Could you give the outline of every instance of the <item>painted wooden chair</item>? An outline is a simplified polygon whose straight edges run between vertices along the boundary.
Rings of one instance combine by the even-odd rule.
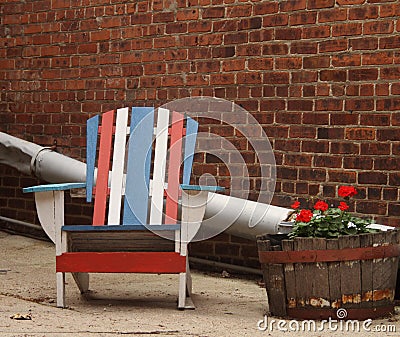
[[[189,185],[198,125],[196,121],[179,113],[160,108],[158,109],[156,126],[154,128],[155,113],[153,108],[138,107],[132,109],[130,127],[128,127],[129,109],[125,108],[107,112],[100,116],[91,117],[87,123],[87,170],[85,183],[71,183],[43,185],[25,188],[23,192],[35,192],[36,207],[41,224],[56,246],[57,302],[57,306],[65,308],[65,273],[70,271],[82,294],[89,289],[89,273],[179,273],[179,286],[178,309],[194,308],[191,298],[191,282],[187,246],[199,227],[204,215],[208,191],[217,191],[223,189],[213,186],[195,186]],[[86,188],[86,200],[91,203],[94,195],[94,211],[92,225],[64,225],[64,191],[76,188]],[[181,203],[181,216],[178,218],[179,205]],[[99,148],[97,152],[98,135],[99,133]],[[97,169],[96,168],[96,156],[98,152]]]

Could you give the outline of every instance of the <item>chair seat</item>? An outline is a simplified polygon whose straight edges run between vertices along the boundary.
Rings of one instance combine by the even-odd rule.
[[[73,252],[144,252],[175,252],[175,232],[165,231],[162,232],[163,236],[148,230],[129,230],[93,231],[89,230],[87,231],[72,231],[66,232],[68,251]]]

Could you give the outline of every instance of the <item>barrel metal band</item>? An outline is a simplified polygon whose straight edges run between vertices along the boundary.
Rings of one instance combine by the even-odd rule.
[[[312,250],[290,251],[259,251],[259,257],[260,263],[270,263],[274,264],[285,263],[304,263],[327,262],[332,262],[379,259],[400,256],[400,245],[393,244],[389,245],[371,247],[353,248],[349,248],[329,250]]]

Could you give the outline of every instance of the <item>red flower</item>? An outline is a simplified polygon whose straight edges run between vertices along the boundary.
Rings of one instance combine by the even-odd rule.
[[[340,202],[339,206],[337,207],[341,210],[344,211],[348,209],[350,207],[344,202]]]
[[[292,209],[298,209],[300,205],[300,202],[299,201],[295,201],[291,206]]]
[[[349,197],[353,196],[357,194],[357,192],[355,188],[351,186],[341,186],[338,191],[338,195],[341,197]]]
[[[312,218],[313,214],[310,210],[303,210],[305,209],[301,210],[299,214],[297,215],[296,220],[296,221],[301,222],[310,222],[311,218]]]
[[[319,210],[323,211],[322,212],[326,211],[329,207],[327,203],[323,201],[317,201],[315,205],[314,204],[314,209]]]

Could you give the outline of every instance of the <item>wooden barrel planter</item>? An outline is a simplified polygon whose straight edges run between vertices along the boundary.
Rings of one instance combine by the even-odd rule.
[[[355,319],[362,320],[386,316],[394,312],[394,298],[400,251],[398,229],[386,232],[346,236],[342,236],[336,239],[312,238],[297,238],[293,240],[282,240],[280,245],[272,245],[268,235],[257,237],[259,257],[263,272],[268,298],[270,313],[275,316],[299,319]],[[340,308],[346,314],[338,318]]]

